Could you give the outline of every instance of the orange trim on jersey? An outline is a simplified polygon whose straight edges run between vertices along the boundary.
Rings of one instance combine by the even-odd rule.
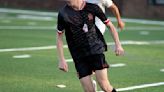
[[[103,22],[106,24],[107,24],[111,21],[108,19],[105,21]]]
[[[58,30],[57,31],[58,34],[63,34],[63,32]]]

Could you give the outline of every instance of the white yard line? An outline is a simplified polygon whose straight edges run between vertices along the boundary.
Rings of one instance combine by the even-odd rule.
[[[160,86],[164,85],[164,82],[160,82],[158,83],[154,83],[148,84],[144,84],[136,86],[127,87],[125,88],[120,88],[116,90],[118,91],[125,91],[138,89],[152,87]]]
[[[0,52],[7,52],[20,51],[30,51],[43,50],[52,49],[56,49],[56,46],[44,46],[40,47],[34,47],[20,48],[16,48],[4,49],[0,49]]]
[[[6,52],[21,51],[29,51],[40,50],[55,49],[56,49],[56,46],[44,46],[40,47],[33,47],[19,48],[14,48],[4,49],[0,49],[0,52]],[[120,42],[124,45],[144,45],[159,44],[164,44],[164,41],[162,40],[160,41],[122,41]],[[108,42],[107,45],[114,45],[114,43],[112,42]],[[64,48],[68,48],[68,46],[66,45],[64,45]]]
[[[66,59],[66,62],[71,62],[69,63],[73,62],[73,59]]]
[[[123,63],[118,63],[116,64],[110,64],[110,67],[116,68],[117,67],[123,67],[127,65]]]
[[[162,25],[163,26],[164,25],[164,21],[157,21],[153,20],[139,19],[131,19],[127,18],[123,18],[121,19],[125,22],[133,23],[146,24],[158,25]],[[116,18],[112,17],[110,17],[108,18],[112,21],[116,21],[115,22],[117,21]]]
[[[142,30],[147,31],[162,31],[160,30],[164,31],[164,27],[153,27],[147,26],[149,27],[143,26],[135,26],[137,27],[132,26],[130,27],[125,27],[124,31],[125,30],[136,31]]]
[[[159,82],[157,83],[145,84],[134,86],[124,88],[120,88],[116,89],[118,92],[125,91],[133,90],[138,89],[146,88],[150,87],[163,86],[164,84],[164,82]],[[105,92],[103,91],[96,91],[99,92]]]
[[[4,8],[0,8],[0,12],[5,13],[12,13],[25,14],[37,15],[44,16],[57,16],[57,13],[53,12],[45,12],[39,11],[25,10],[14,9]]]
[[[50,21],[54,21],[55,19],[55,17],[51,17],[43,16],[29,15],[17,15],[17,18],[21,19],[25,19],[38,20]]]
[[[142,35],[149,35],[151,33],[148,31],[140,31],[139,34]]]
[[[55,24],[53,28],[53,26],[47,27],[49,26],[0,26],[0,29],[4,29],[11,30],[16,29],[14,30],[19,29],[27,29],[30,30],[28,29],[35,30],[33,29],[43,30],[47,29],[48,30],[55,30],[56,26],[55,28]]]

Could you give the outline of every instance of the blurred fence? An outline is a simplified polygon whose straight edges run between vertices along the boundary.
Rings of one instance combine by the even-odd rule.
[[[118,6],[122,16],[128,17],[139,18],[147,18],[160,19],[164,19],[164,0],[113,0],[116,5]],[[0,7],[3,8],[11,8],[24,9],[41,10],[57,11],[65,4],[64,0],[0,0]]]
[[[65,4],[63,0],[0,0],[0,7],[3,8],[13,8],[22,9],[26,9],[41,10],[54,10],[52,11],[57,10],[60,8]]]

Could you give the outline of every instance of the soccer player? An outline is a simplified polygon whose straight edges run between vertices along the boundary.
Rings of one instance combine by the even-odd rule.
[[[121,20],[121,16],[120,15],[119,10],[115,4],[114,4],[112,0],[86,0],[87,2],[97,4],[103,11],[105,14],[105,8],[106,6],[109,10],[113,11],[112,12],[116,17],[118,24],[118,26],[122,31],[125,25],[125,23]],[[102,34],[104,34],[106,27],[101,20],[97,17],[96,18],[96,26],[98,27]]]
[[[106,18],[106,17],[102,10],[98,6],[94,4],[88,3],[82,0],[67,0],[67,4],[60,10],[58,15],[57,32],[57,49],[59,60],[59,69],[64,71],[67,72],[68,70],[68,66],[64,56],[63,45],[62,36],[63,38],[63,34],[65,31],[66,40],[72,57],[74,61],[76,70],[79,76],[79,79],[85,92],[96,92],[94,89],[93,83],[91,77],[93,70],[95,73],[96,79],[98,82],[103,91],[108,92],[115,92],[117,91],[113,88],[108,79],[107,69],[109,66],[105,59],[105,55],[103,53],[107,50],[107,46],[105,41],[104,40],[103,36],[99,30],[95,25],[95,16],[96,16],[102,20],[109,28],[115,43],[115,52],[117,56],[121,55],[124,53],[124,49],[123,49],[119,40],[119,37],[114,26],[110,20]]]

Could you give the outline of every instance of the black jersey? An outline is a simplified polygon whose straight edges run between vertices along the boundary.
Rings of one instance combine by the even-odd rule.
[[[87,56],[96,54],[100,54],[107,50],[107,46],[102,35],[99,30],[95,25],[95,16],[96,16],[101,19],[104,23],[108,21],[109,21],[106,17],[104,13],[102,11],[97,5],[89,3],[86,3],[85,7],[81,10],[78,11],[73,9],[71,6],[67,5],[59,11],[58,18],[57,29],[59,33],[63,33],[65,29],[65,33],[68,46],[72,56],[74,59],[81,58]]]

